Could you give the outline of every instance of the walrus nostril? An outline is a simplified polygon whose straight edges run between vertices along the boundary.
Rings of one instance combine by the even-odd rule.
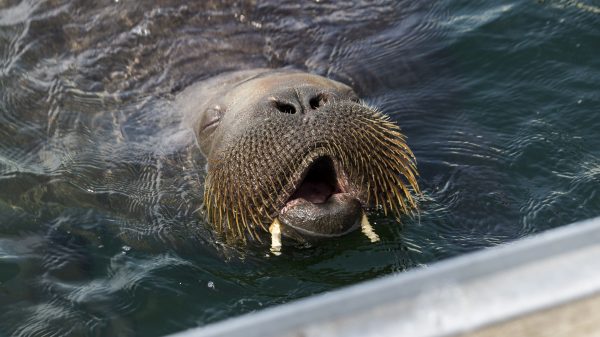
[[[314,97],[309,100],[310,107],[313,109],[316,109],[322,106],[326,103],[327,103],[328,99],[327,95],[323,94],[318,94],[318,95]]]
[[[296,109],[293,105],[285,103],[280,102],[278,101],[274,101],[273,103],[276,109],[281,112],[284,113],[290,114],[294,114],[296,113]]]

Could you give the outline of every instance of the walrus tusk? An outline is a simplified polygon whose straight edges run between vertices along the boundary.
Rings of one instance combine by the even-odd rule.
[[[271,246],[270,250],[275,256],[281,255],[281,225],[278,219],[276,217],[273,222],[270,226],[269,229],[270,234],[271,232]]]
[[[366,213],[363,212],[362,218],[361,221],[361,230],[370,240],[373,243],[380,241],[379,237],[375,232],[368,220]]]

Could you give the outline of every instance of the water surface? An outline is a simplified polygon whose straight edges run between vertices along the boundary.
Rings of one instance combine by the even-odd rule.
[[[600,111],[600,4],[596,1],[509,1],[505,3],[461,1],[362,1],[345,4],[327,1],[302,2],[288,1],[120,1],[0,0],[0,336],[158,336],[397,272],[509,241],[600,214]],[[370,216],[382,242],[373,244],[359,232],[310,248],[290,248],[280,257],[271,256],[265,247],[229,247],[215,238],[199,214],[205,165],[172,105],[174,97],[189,84],[229,70],[257,67],[290,67],[324,75],[352,85],[371,104],[378,106],[400,124],[417,158],[423,192],[419,217],[396,219],[373,212]]]

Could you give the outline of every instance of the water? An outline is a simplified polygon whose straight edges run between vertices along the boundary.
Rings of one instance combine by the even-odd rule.
[[[338,4],[330,2],[260,2],[120,1],[0,0],[0,336],[158,336],[408,269],[512,240],[600,214],[600,112],[600,1],[509,1],[502,3],[449,0],[430,3],[385,1]],[[416,155],[424,193],[419,217],[396,219],[369,214],[382,241],[373,245],[360,232],[310,248],[290,248],[281,256],[270,256],[266,247],[229,247],[216,240],[199,216],[204,162],[171,106],[174,95],[193,82],[232,69],[287,66],[310,71],[352,84],[369,103],[379,106],[402,126]]]

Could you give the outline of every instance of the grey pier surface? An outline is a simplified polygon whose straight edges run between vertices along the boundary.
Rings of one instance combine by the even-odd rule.
[[[551,230],[507,244],[435,263],[430,266],[392,275],[323,294],[314,296],[172,335],[178,337],[231,336],[253,337],[284,336],[354,336],[358,337],[381,336],[600,336],[600,217]]]

